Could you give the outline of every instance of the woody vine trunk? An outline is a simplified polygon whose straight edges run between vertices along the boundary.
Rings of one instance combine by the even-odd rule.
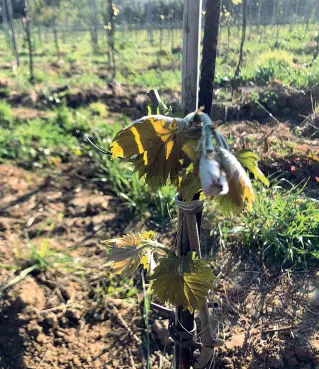
[[[214,85],[216,65],[218,41],[220,29],[221,0],[207,0],[206,7],[203,46],[201,68],[199,99],[199,106],[204,108],[204,112],[210,116],[212,112]],[[206,367],[211,361],[214,343],[213,337],[214,333],[214,328],[211,323],[211,318],[207,303],[205,303],[200,312],[201,328],[202,329],[201,336],[202,344],[203,346],[197,363],[198,367]],[[197,215],[198,232],[200,232],[201,218],[201,213]],[[197,253],[200,258],[200,247]]]
[[[204,31],[203,49],[202,54],[201,77],[200,81],[199,104],[200,107],[204,107],[204,111],[206,114],[211,115],[213,95],[215,72],[217,53],[217,46],[218,42],[220,18],[221,0],[208,0],[206,4],[205,24]]]
[[[191,367],[193,359],[193,350],[191,346],[187,347],[183,347],[175,342],[175,369],[188,369]],[[189,238],[186,220],[184,219],[181,211],[179,211],[179,220],[178,225],[180,232],[180,237],[178,243],[177,255],[181,257],[186,255],[190,250]],[[191,314],[188,310],[184,311],[181,306],[177,307],[175,324],[178,329],[185,330],[192,332],[194,328],[194,314]]]

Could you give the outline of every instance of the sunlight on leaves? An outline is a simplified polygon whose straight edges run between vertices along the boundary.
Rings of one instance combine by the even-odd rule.
[[[255,153],[250,150],[244,150],[239,152],[235,155],[239,162],[253,174],[256,180],[260,180],[265,186],[269,187],[270,184],[269,181],[258,167],[258,162],[261,158]]]
[[[145,232],[138,234],[129,234],[122,237],[105,241],[105,244],[112,247],[110,254],[108,257],[108,265],[111,265],[115,274],[121,274],[125,276],[131,276],[141,264],[147,269],[153,264],[153,254],[156,252],[162,255],[170,251],[153,240],[155,236],[154,232]]]
[[[114,158],[119,157],[123,157],[133,163],[135,169],[141,177],[145,176],[146,182],[153,188],[158,188],[166,184],[168,180],[177,186],[179,181],[179,172],[183,169],[187,167],[196,156],[195,150],[196,146],[196,140],[185,138],[183,134],[185,125],[181,119],[175,119],[159,115],[153,116],[145,117],[120,131],[114,139],[111,145],[111,150]]]
[[[197,259],[195,252],[189,252],[186,257],[180,258],[172,254],[167,258],[160,259],[160,264],[155,268],[154,273],[151,278],[153,281],[153,285],[152,285],[154,292],[162,302],[168,302],[173,305],[178,306],[182,306],[184,310],[188,309],[192,313],[197,309],[201,309],[210,290],[215,277],[212,270],[204,259]]]

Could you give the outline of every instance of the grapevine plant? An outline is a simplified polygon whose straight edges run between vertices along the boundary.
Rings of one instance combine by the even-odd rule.
[[[268,181],[257,165],[259,159],[258,155],[248,150],[232,153],[220,132],[215,129],[209,116],[200,110],[180,119],[161,115],[145,116],[118,132],[111,145],[112,158],[123,158],[130,162],[140,177],[144,177],[151,190],[157,189],[169,182],[174,185],[179,193],[179,198],[186,203],[191,202],[195,195],[199,194],[201,199],[216,201],[223,212],[239,213],[245,208],[251,208],[254,200],[254,193],[251,181],[244,168],[251,172],[256,178],[268,186]],[[115,273],[131,276],[141,264],[149,271],[154,294],[162,301],[187,309],[192,313],[197,309],[201,309],[211,288],[214,277],[209,263],[191,251],[184,257],[176,256],[171,249],[157,242],[153,232],[137,233],[106,241],[111,248],[109,261]],[[159,255],[155,264],[154,253]]]

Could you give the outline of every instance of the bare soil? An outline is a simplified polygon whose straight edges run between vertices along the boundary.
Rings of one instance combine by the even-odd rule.
[[[0,264],[13,265],[19,264],[19,256],[29,253],[30,244],[40,247],[48,239],[50,249],[71,255],[82,263],[82,267],[73,272],[58,265],[53,265],[47,270],[41,272],[37,270],[11,289],[7,289],[1,297],[0,328],[0,368],[5,369],[42,368],[124,368],[143,368],[143,343],[145,332],[143,319],[141,319],[140,296],[136,296],[134,300],[118,299],[105,296],[98,298],[96,291],[96,283],[103,281],[108,284],[108,273],[104,273],[105,247],[100,245],[101,240],[132,229],[132,218],[127,221],[125,211],[117,200],[98,191],[86,178],[92,168],[84,161],[76,167],[68,165],[48,174],[42,173],[30,173],[9,165],[0,165],[0,210]],[[17,272],[0,268],[0,285],[4,286]],[[155,368],[159,361],[160,355],[154,351],[152,358]],[[142,226],[134,224],[134,230]]]
[[[296,272],[286,271],[278,272],[263,270],[240,256],[221,252],[217,257],[217,260],[225,260],[217,282],[217,292],[211,297],[215,307],[212,311],[212,315],[216,317],[221,347],[216,349],[215,367],[220,368],[318,368],[319,362],[319,336],[318,325],[319,303],[318,274],[317,269]]]

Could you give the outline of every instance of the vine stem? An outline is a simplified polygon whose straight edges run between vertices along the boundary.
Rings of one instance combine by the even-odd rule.
[[[143,292],[144,298],[144,316],[146,328],[147,352],[147,369],[150,369],[150,330],[148,318],[149,312],[149,303],[147,295],[146,286],[145,282],[144,271],[143,271],[141,275],[142,277]]]
[[[213,338],[214,333],[212,328],[210,315],[208,305],[206,301],[204,305],[200,310],[201,330],[201,336],[203,347],[199,356],[196,363],[195,368],[203,368],[211,361],[213,354],[214,339]],[[200,240],[199,236],[200,228],[200,224],[194,213],[190,215],[186,215],[186,220],[190,242],[190,246],[191,250],[196,252],[199,258],[201,258]],[[201,211],[198,215],[201,217]]]
[[[188,232],[186,220],[181,210],[179,210],[178,231],[179,229],[177,248],[176,252],[177,256],[181,257],[188,254],[186,253],[190,251],[190,245]],[[174,352],[174,369],[190,369],[193,359],[193,353],[192,348],[185,348],[175,343]],[[181,306],[177,306],[175,312],[175,324],[177,328],[191,332],[194,328],[194,314],[191,314],[188,310],[184,311]],[[151,104],[151,113],[155,115],[157,114],[158,107],[160,106],[161,102],[158,92],[155,90],[151,90],[148,94]],[[201,218],[201,213],[198,218],[198,228],[200,228]],[[179,199],[182,200],[181,195],[178,195]]]

